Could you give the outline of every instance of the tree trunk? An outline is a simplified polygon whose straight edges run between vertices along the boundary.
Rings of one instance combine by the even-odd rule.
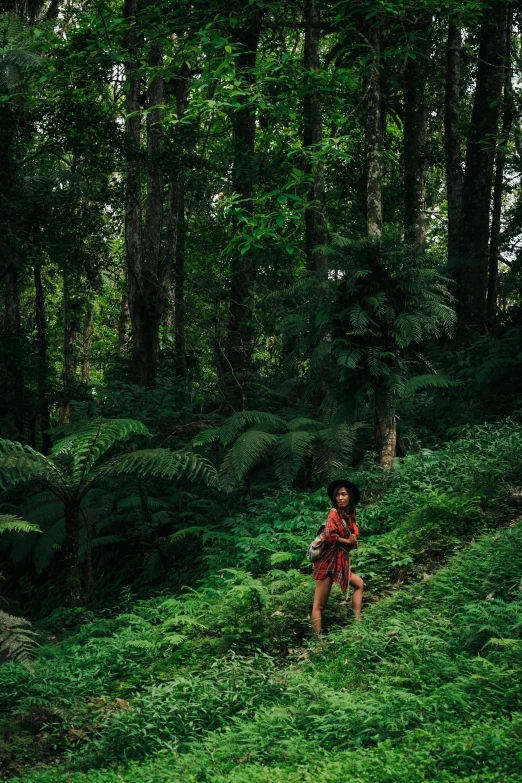
[[[21,325],[18,270],[15,259],[11,258],[7,263],[4,279],[4,333],[6,353],[4,366],[5,378],[4,377],[7,410],[11,423],[12,430],[9,436],[13,439],[23,439],[24,431],[24,418],[23,375],[20,362],[21,356]]]
[[[303,103],[304,125],[304,144],[307,155],[319,154],[318,146],[322,140],[322,107],[317,79],[320,69],[319,47],[320,39],[320,18],[316,0],[307,0],[306,9],[306,26],[304,48],[304,66],[307,72],[306,92]],[[307,172],[312,178],[307,197],[309,206],[305,209],[305,244],[308,270],[317,270],[324,266],[326,259],[321,253],[314,252],[317,247],[326,245],[327,237],[325,214],[325,196],[324,167],[322,162],[318,160],[315,164],[310,161],[307,165]]]
[[[509,14],[506,50],[506,74],[504,82],[503,109],[503,116],[501,136],[497,147],[495,177],[493,189],[493,204],[489,256],[487,306],[487,319],[489,323],[494,323],[496,316],[499,261],[500,237],[504,174],[506,158],[506,150],[515,114],[512,91],[511,56],[510,36],[511,28],[511,8]]]
[[[236,381],[243,390],[245,382],[245,374],[250,366],[252,342],[252,303],[251,294],[254,272],[253,254],[250,250],[243,255],[235,251],[231,261],[230,297],[227,343],[224,372],[233,374]],[[239,194],[243,211],[247,215],[252,214],[254,187],[257,176],[257,165],[255,153],[256,116],[247,96],[240,99],[244,105],[233,114],[233,156],[232,185],[235,193]],[[243,48],[236,60],[237,74],[242,79],[246,92],[254,83],[257,51],[261,29],[260,13],[256,11],[251,14],[247,23],[238,36],[238,42]],[[234,229],[239,228],[234,222]]]
[[[37,332],[38,346],[37,385],[39,422],[42,442],[41,450],[43,454],[48,455],[52,447],[52,441],[50,431],[50,416],[48,394],[47,328],[45,314],[45,300],[40,267],[35,265],[34,270],[35,298],[35,320]]]
[[[74,379],[76,359],[75,345],[77,337],[79,324],[78,315],[78,301],[71,295],[70,282],[68,275],[64,275],[63,284],[63,396],[64,395],[59,415],[60,424],[65,424],[69,423],[70,409],[71,389]]]
[[[178,182],[179,194],[176,250],[174,264],[174,344],[176,376],[187,386],[188,381],[187,372],[185,329],[185,254],[187,225],[185,215],[184,181],[182,167],[182,152],[184,144],[184,126],[180,123],[176,128],[175,148],[176,152],[176,170],[174,174],[174,181]],[[184,69],[181,73],[175,87],[177,118],[182,117],[186,110],[188,99],[188,69]]]
[[[454,268],[458,260],[460,252],[460,235],[462,200],[462,174],[460,128],[460,73],[462,38],[461,30],[455,23],[450,23],[448,31],[444,111],[444,144],[448,213],[448,264],[450,269]]]
[[[404,72],[404,215],[405,241],[424,245],[426,238],[425,216],[426,210],[426,189],[427,161],[426,154],[428,123],[428,108],[425,92],[425,78],[420,58],[413,59],[408,56]]]
[[[7,265],[7,269],[4,277],[5,303],[4,318],[4,334],[6,341],[5,383],[7,408],[12,422],[13,433],[11,437],[22,439],[24,431],[23,375],[20,364],[21,347],[20,343],[21,333],[21,324],[19,290],[19,279],[16,261],[10,260]]]
[[[91,378],[91,352],[93,337],[93,326],[94,304],[90,304],[87,308],[83,321],[83,334],[82,357],[82,383],[89,387]]]
[[[467,149],[462,196],[462,213],[461,246],[462,266],[458,269],[457,279],[459,286],[459,314],[462,321],[476,328],[483,328],[487,314],[487,298],[489,255],[489,218],[492,182],[504,70],[507,36],[507,4],[493,3],[482,24],[476,85]]]
[[[134,28],[140,0],[125,0],[124,16],[129,25],[125,38],[126,57],[125,66],[126,96],[126,111],[125,128],[127,141],[125,229],[129,311],[132,325],[132,380],[142,386],[150,386],[156,377],[157,369],[160,325],[168,297],[168,287],[177,241],[177,228],[179,205],[179,184],[175,183],[171,186],[166,210],[163,180],[163,114],[164,78],[161,72],[163,53],[159,43],[151,47],[148,62],[153,76],[146,89],[146,99],[148,110],[146,125],[147,152],[145,220],[143,222],[141,148],[141,117],[140,94],[145,89],[137,75],[141,57],[138,38]]]
[[[397,445],[397,439],[395,405],[389,390],[385,387],[375,387],[374,392],[375,398],[374,402],[375,422],[375,442],[379,464],[386,469],[390,469],[393,465],[393,461],[396,455]]]
[[[121,299],[118,323],[118,348],[120,352],[126,350],[130,337],[129,331],[130,323],[130,317],[128,299],[127,295],[124,294]]]
[[[383,226],[382,196],[381,185],[381,152],[382,130],[380,76],[380,28],[374,19],[369,30],[370,54],[370,68],[367,80],[367,106],[366,139],[366,215],[368,236],[378,238],[382,236]]]
[[[81,578],[79,561],[80,525],[80,505],[77,499],[73,499],[69,500],[65,507],[65,536],[64,545],[65,555],[66,577],[68,599],[71,606],[79,606],[81,603]]]

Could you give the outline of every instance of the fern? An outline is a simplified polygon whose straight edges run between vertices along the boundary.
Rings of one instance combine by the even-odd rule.
[[[32,630],[31,623],[23,618],[12,616],[1,610],[0,611],[0,651],[6,658],[15,660],[27,666],[33,657],[36,644],[34,630]]]
[[[5,532],[27,533],[36,532],[41,532],[39,526],[33,523],[28,522],[15,515],[0,515],[0,533]]]

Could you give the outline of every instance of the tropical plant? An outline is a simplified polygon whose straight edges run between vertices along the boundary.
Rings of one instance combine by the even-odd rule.
[[[81,520],[85,520],[83,507],[88,496],[100,482],[107,478],[121,475],[152,476],[166,478],[183,478],[187,480],[201,480],[210,485],[218,483],[215,470],[208,461],[191,452],[156,448],[136,450],[107,457],[109,451],[120,445],[132,435],[150,437],[150,432],[141,422],[131,419],[97,419],[83,423],[79,429],[57,443],[48,458],[27,446],[1,439],[0,485],[5,489],[36,481],[60,503],[63,513],[65,559],[69,597],[71,605],[78,605],[81,600],[79,557]],[[48,503],[49,496],[34,499]]]
[[[25,619],[11,615],[0,609],[0,653],[7,658],[17,660],[24,664],[28,663],[35,645],[34,634],[30,622]],[[26,533],[39,532],[39,527],[13,515],[0,515],[0,533],[5,532]]]
[[[221,426],[201,432],[193,441],[194,446],[217,443],[227,449],[220,470],[220,483],[228,491],[237,488],[254,467],[269,460],[280,486],[290,486],[308,461],[315,471],[326,479],[331,478],[335,472],[350,460],[359,430],[363,425],[360,421],[350,425],[343,422],[335,423],[324,423],[315,419],[297,416],[292,418],[261,411],[241,411],[232,415]]]
[[[310,367],[308,375],[309,399],[323,399],[323,407],[333,400],[342,407],[348,389],[360,406],[372,403],[375,421],[375,446],[382,465],[389,468],[396,453],[396,404],[399,398],[427,388],[447,388],[456,382],[435,371],[420,352],[428,337],[451,333],[456,321],[447,279],[433,269],[422,248],[403,244],[394,240],[379,241],[372,239],[354,241],[336,235],[329,246],[321,249],[327,262],[317,274],[297,281],[285,296],[293,302],[292,311],[282,321],[282,333],[287,352],[282,372],[294,373],[299,356],[310,356]]]

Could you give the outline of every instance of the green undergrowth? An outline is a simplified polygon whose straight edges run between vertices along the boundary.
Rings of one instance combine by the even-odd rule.
[[[76,615],[77,631],[67,631],[68,613],[62,609],[40,625],[42,645],[31,670],[12,662],[0,666],[0,768],[5,776],[21,775],[27,783],[123,783],[173,781],[259,783],[352,779],[358,783],[419,782],[515,783],[522,771],[522,524],[520,515],[519,428],[510,422],[496,429],[485,428],[437,453],[407,458],[385,488],[377,484],[378,472],[372,469],[362,476],[367,504],[359,515],[364,542],[353,564],[371,586],[362,622],[355,623],[342,593],[335,587],[327,616],[328,631],[324,651],[312,649],[308,618],[314,585],[301,557],[325,500],[316,495],[285,494],[254,503],[248,518],[228,520],[206,540],[207,576],[199,588],[131,603],[121,614]],[[393,498],[404,506],[392,524]],[[234,541],[233,524],[241,528]]]

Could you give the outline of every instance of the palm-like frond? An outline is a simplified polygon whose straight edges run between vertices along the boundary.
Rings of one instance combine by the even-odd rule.
[[[17,486],[31,479],[39,479],[44,483],[57,484],[63,487],[67,485],[67,475],[62,468],[28,446],[23,445],[0,438],[0,486],[4,489]]]
[[[26,665],[30,662],[36,643],[34,638],[35,634],[29,622],[22,618],[10,615],[5,612],[0,610],[0,652],[7,658],[15,660]]]
[[[149,430],[139,421],[132,419],[107,419],[97,418],[84,424],[81,429],[60,441],[53,449],[53,456],[67,456],[71,461],[71,479],[76,484],[81,484],[87,477],[95,462],[101,458],[114,445],[123,441],[131,435],[136,434],[150,436]]]
[[[5,532],[27,533],[34,532],[41,532],[40,528],[35,524],[26,521],[15,515],[0,515],[0,533]]]
[[[200,480],[211,486],[217,486],[217,472],[210,461],[194,453],[181,451],[174,452],[167,449],[157,449],[141,450],[111,458],[105,463],[91,472],[90,477],[91,482],[107,476],[125,475],[152,476],[159,478],[194,480]]]
[[[402,396],[406,397],[411,395],[417,391],[432,388],[446,389],[449,388],[459,386],[459,382],[447,376],[440,374],[426,374],[424,375],[414,376],[406,381],[402,388]]]

